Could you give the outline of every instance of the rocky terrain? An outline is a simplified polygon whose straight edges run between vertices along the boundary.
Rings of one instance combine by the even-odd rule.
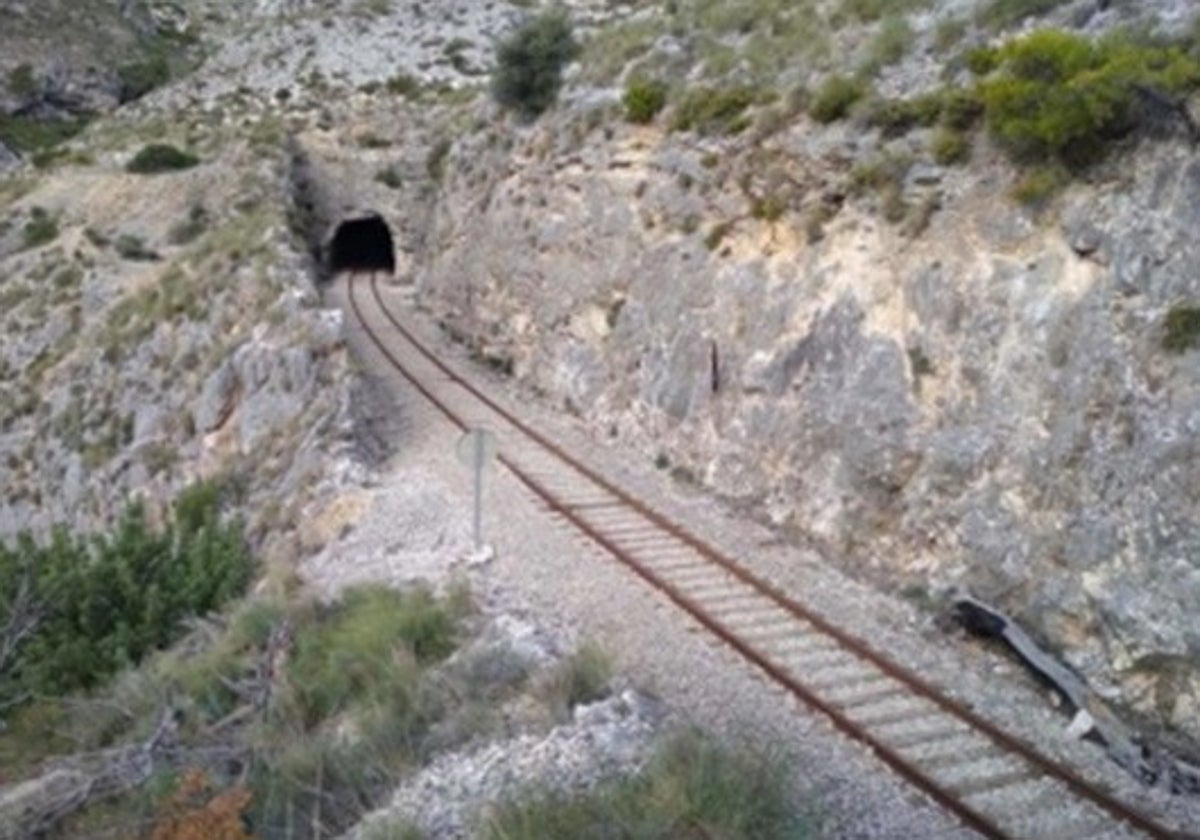
[[[195,476],[232,475],[241,483],[252,535],[271,557],[295,559],[324,547],[361,513],[353,500],[380,448],[359,418],[365,398],[335,313],[321,308],[316,254],[338,220],[367,208],[384,214],[397,238],[400,282],[413,284],[420,307],[527,394],[584,419],[597,437],[626,440],[686,487],[703,487],[874,585],[932,607],[954,585],[1002,606],[1146,728],[1200,739],[1200,495],[1200,350],[1166,347],[1171,312],[1200,305],[1200,161],[1181,121],[1121,140],[1118,152],[1035,203],[1013,198],[1025,173],[983,130],[971,135],[965,161],[939,160],[935,126],[892,131],[872,118],[871,103],[969,83],[968,51],[1046,24],[1099,37],[1122,29],[1187,39],[1197,26],[1191,2],[913,0],[887,13],[869,3],[567,3],[582,49],[555,107],[533,122],[504,112],[486,95],[495,42],[531,12],[526,4],[464,0],[439,8],[413,0],[209,2],[204,4],[94,3],[69,16],[49,4],[3,2],[0,110],[6,120],[81,121],[53,151],[0,140],[0,462],[0,534],[103,525],[136,493],[160,505]],[[735,130],[686,128],[679,120],[688,91],[750,90]],[[854,70],[874,91],[845,120],[817,120],[811,104],[827,79]],[[638,78],[664,79],[672,95],[663,113],[643,125],[625,119],[624,92]],[[196,156],[193,168],[147,176],[126,168],[149,143],[169,143]],[[90,37],[45,39],[65,19]]]
[[[515,129],[485,105],[475,111],[479,130],[458,137],[449,150],[435,212],[417,242],[413,278],[429,311],[521,383],[587,419],[599,436],[628,436],[686,482],[699,482],[888,587],[923,597],[957,584],[1011,608],[1102,690],[1156,719],[1193,732],[1200,708],[1200,646],[1194,609],[1200,598],[1196,431],[1200,371],[1195,350],[1179,354],[1163,349],[1167,313],[1200,299],[1195,273],[1200,165],[1185,135],[1133,145],[1037,211],[1008,197],[1018,173],[994,146],[979,140],[967,167],[936,164],[921,130],[893,139],[853,121],[824,127],[802,114],[781,119],[760,109],[757,125],[731,139],[629,125],[619,119],[620,76],[605,85],[589,81],[586,62],[560,108],[529,128]],[[1139,14],[1168,32],[1189,23],[1182,5],[1067,3],[1046,19],[1100,32]],[[880,84],[912,92],[930,80],[934,18],[913,17],[918,49],[880,76]],[[891,192],[855,188],[867,167],[902,161]],[[762,201],[776,198],[779,212],[762,213]],[[676,50],[661,37],[653,50]]]

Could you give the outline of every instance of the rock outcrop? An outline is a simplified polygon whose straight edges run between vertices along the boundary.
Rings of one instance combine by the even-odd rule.
[[[418,294],[433,314],[485,356],[510,363],[517,381],[583,416],[600,435],[624,434],[747,509],[824,548],[829,558],[894,587],[965,584],[1029,622],[1104,692],[1200,736],[1200,638],[1194,612],[1200,601],[1200,435],[1200,351],[1172,352],[1163,345],[1167,313],[1199,302],[1200,164],[1185,139],[1145,142],[1072,188],[1044,214],[1023,209],[1007,195],[1015,174],[999,153],[981,143],[968,169],[945,169],[926,159],[921,133],[892,142],[853,126],[820,127],[802,117],[773,132],[727,140],[624,125],[614,111],[619,91],[568,91],[568,103],[533,127],[518,127],[485,106],[474,115],[482,130],[457,140],[444,167],[447,177],[417,260]],[[853,193],[846,172],[857,163],[893,154],[913,159],[897,195],[903,221],[887,223],[883,197]],[[788,209],[773,222],[754,210],[754,201],[786,184]]]

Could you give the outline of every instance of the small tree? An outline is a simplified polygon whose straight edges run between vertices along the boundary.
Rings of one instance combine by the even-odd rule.
[[[498,103],[517,112],[527,119],[535,118],[553,105],[561,88],[563,67],[579,54],[579,46],[573,36],[570,23],[565,14],[559,11],[550,11],[533,18],[500,43],[497,50],[497,64],[492,81],[493,95]]]
[[[188,169],[200,164],[199,159],[193,155],[166,144],[152,144],[144,147],[130,160],[126,167],[126,171],[137,174],[151,174]]]

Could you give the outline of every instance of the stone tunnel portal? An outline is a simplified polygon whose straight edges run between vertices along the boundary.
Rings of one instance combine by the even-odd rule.
[[[329,270],[333,275],[346,271],[384,271],[390,274],[395,272],[396,260],[393,238],[386,221],[376,213],[365,216],[347,219],[338,225],[329,243],[327,253]]]

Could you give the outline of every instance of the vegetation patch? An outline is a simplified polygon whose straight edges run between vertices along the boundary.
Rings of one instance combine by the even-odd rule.
[[[690,90],[676,104],[671,126],[674,131],[694,131],[706,135],[726,135],[739,133],[750,125],[750,120],[745,111],[757,100],[757,92],[747,87],[711,88],[704,87]]]
[[[70,119],[45,119],[0,113],[0,142],[21,153],[31,155],[51,149],[65,142],[80,133],[90,121],[89,117],[83,116]]]
[[[1174,353],[1183,353],[1200,347],[1200,307],[1194,306],[1178,306],[1171,309],[1166,316],[1163,343],[1165,349]]]
[[[571,24],[563,12],[550,11],[533,18],[500,43],[497,49],[497,62],[492,81],[493,96],[499,104],[516,112],[525,119],[534,119],[553,105],[561,88],[563,68],[578,55],[580,48],[573,36]]]
[[[1024,173],[1013,188],[1012,195],[1016,201],[1034,210],[1041,210],[1070,180],[1070,173],[1060,166],[1054,165],[1043,165],[1031,168]]]
[[[32,66],[27,63],[23,63],[11,69],[8,76],[7,85],[9,92],[14,96],[21,98],[31,97],[37,91],[38,83]]]
[[[220,490],[212,484],[198,484],[184,491],[176,502],[169,522],[158,532],[150,527],[141,504],[131,505],[110,533],[91,536],[73,536],[61,530],[41,546],[26,533],[12,545],[0,545],[0,626],[8,631],[5,659],[0,659],[0,707],[42,694],[57,695],[98,684],[117,671],[178,637],[181,618],[213,610],[243,590],[253,574],[254,564],[244,542],[240,523],[220,520]]]
[[[863,81],[855,77],[842,75],[833,75],[826,79],[815,93],[809,107],[809,114],[820,123],[830,123],[845,117],[853,106],[867,95],[869,86]]]
[[[120,234],[115,242],[114,247],[118,255],[124,259],[135,261],[142,261],[151,262],[160,259],[159,254],[149,247],[141,237],[131,234]]]
[[[800,840],[817,836],[787,791],[788,765],[776,757],[748,747],[728,748],[694,731],[678,736],[661,747],[641,775],[605,783],[585,794],[534,791],[505,804],[486,818],[479,834],[489,840],[601,840],[605,838],[737,838],[741,840]]]
[[[400,702],[412,680],[412,669],[440,660],[454,649],[455,622],[452,615],[425,590],[401,593],[387,588],[349,590],[335,607],[322,613],[297,637],[291,670],[296,700],[303,720],[310,726],[356,703],[370,705]]]
[[[168,241],[173,245],[180,246],[188,244],[196,240],[208,229],[210,222],[210,216],[203,204],[195,203],[189,207],[187,215],[184,219],[172,226],[168,233]]]
[[[1007,28],[1035,15],[1044,15],[1064,4],[1068,0],[994,0],[981,8],[976,18],[980,25],[997,29]]]
[[[609,694],[612,671],[610,659],[601,649],[586,643],[570,656],[559,663],[542,678],[537,688],[538,695],[558,720],[569,720],[575,706],[600,700]]]
[[[941,165],[954,165],[966,162],[970,156],[971,148],[970,139],[964,132],[947,127],[941,127],[931,140],[931,150],[935,162]]]
[[[1181,47],[1137,43],[1123,35],[1096,41],[1058,30],[1040,30],[991,50],[977,51],[971,66],[985,74],[978,88],[991,133],[1017,160],[1025,162],[1057,161],[1073,169],[1096,161],[1112,148],[1112,141],[1128,135],[1147,120],[1147,110],[1157,100],[1171,100],[1200,88],[1200,61]]]
[[[199,158],[189,153],[167,144],[152,144],[144,147],[130,160],[126,167],[126,171],[137,174],[153,174],[174,171],[185,170],[194,167],[200,163]]]
[[[627,84],[623,99],[627,121],[637,124],[649,124],[667,103],[667,88],[663,83],[645,78],[634,78]]]
[[[91,802],[55,832],[60,837],[145,836],[160,840],[197,840],[201,838],[310,838],[338,836],[381,802],[403,772],[425,761],[435,745],[467,739],[490,719],[478,710],[506,700],[525,675],[521,668],[496,669],[496,662],[453,667],[444,659],[462,635],[461,625],[471,606],[465,591],[439,599],[422,590],[401,592],[376,585],[347,590],[334,604],[316,605],[295,595],[290,602],[258,600],[242,604],[224,616],[198,620],[176,649],[151,658],[89,695],[45,696],[14,711],[0,732],[0,762],[5,774],[33,772],[49,755],[139,742],[168,707],[178,729],[168,755],[155,758],[155,773],[144,785],[108,802]],[[177,531],[196,526],[181,508],[174,519]],[[211,524],[197,531],[211,534]]]
[[[374,180],[392,189],[398,189],[402,187],[404,182],[403,178],[396,166],[392,165],[379,170],[375,173]]]
[[[446,172],[446,165],[452,145],[450,140],[443,138],[435,143],[430,149],[425,159],[426,170],[431,180],[439,184],[444,180]]]
[[[24,248],[29,249],[40,247],[56,239],[59,234],[57,219],[51,215],[43,208],[36,206],[30,209],[29,218],[22,231],[22,244]]]
[[[873,74],[885,67],[897,63],[904,57],[914,40],[914,32],[904,16],[897,14],[891,14],[883,20],[878,31],[872,38],[867,47],[867,53],[863,68],[865,72]]]

